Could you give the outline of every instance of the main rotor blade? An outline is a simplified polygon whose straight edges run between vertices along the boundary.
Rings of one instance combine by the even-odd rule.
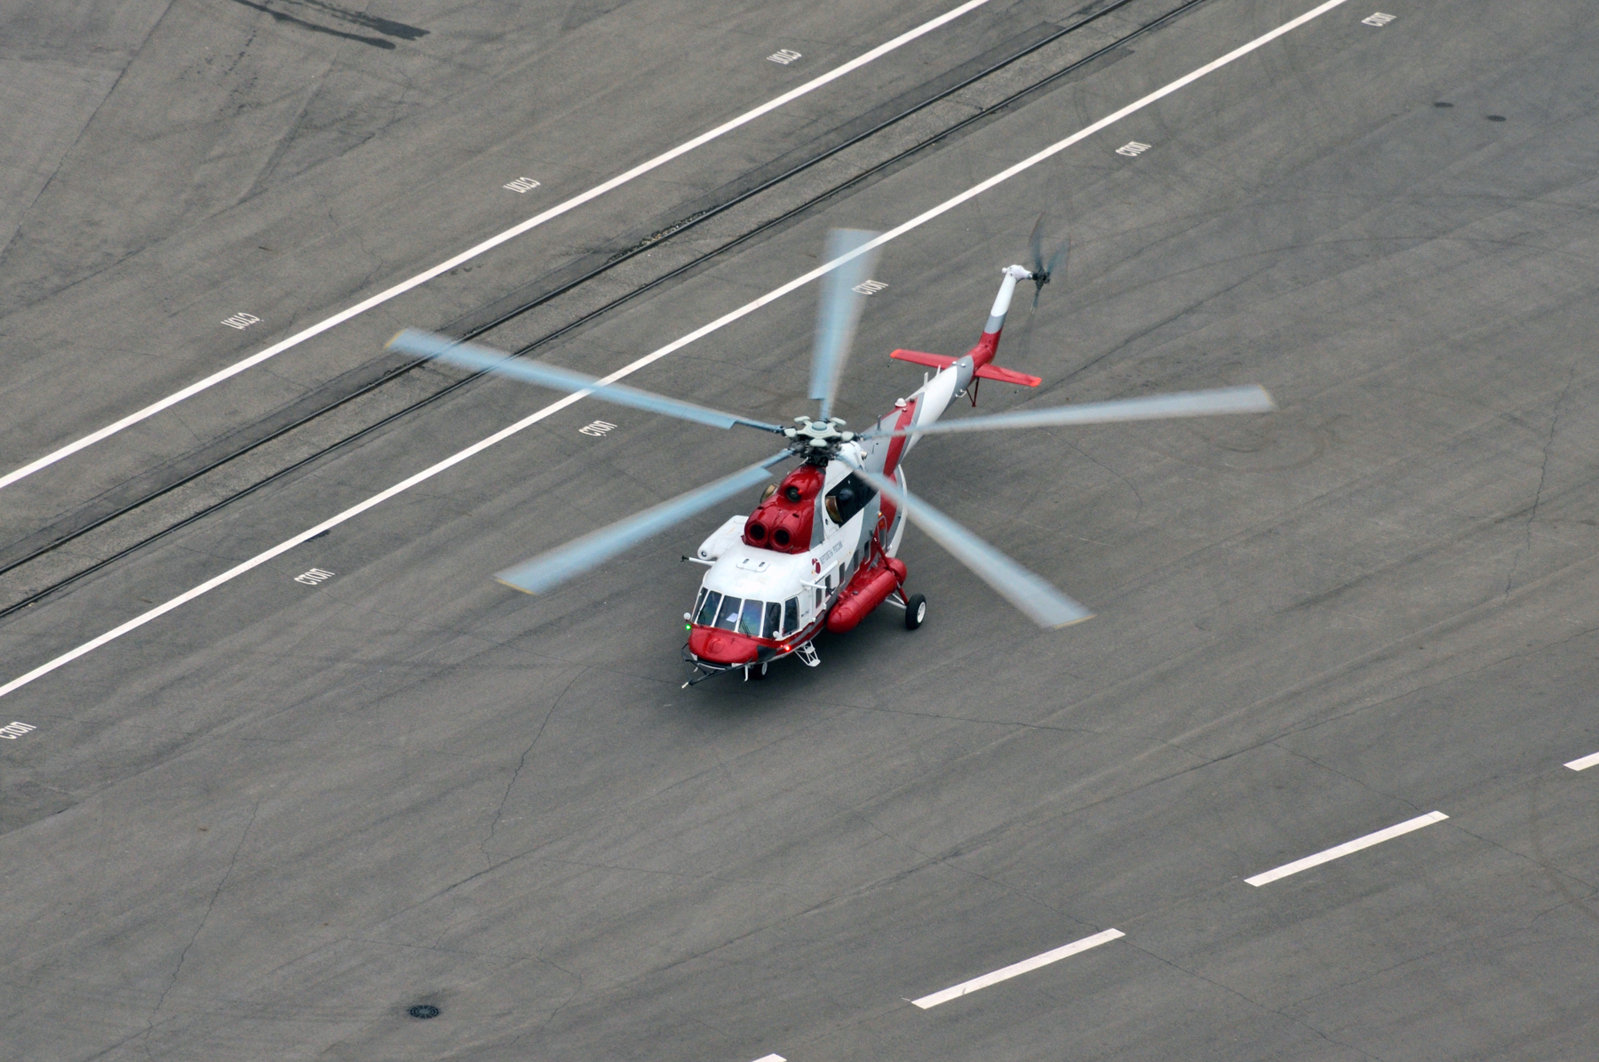
[[[786,450],[729,476],[687,492],[644,511],[573,540],[498,574],[495,578],[511,587],[529,593],[540,593],[603,563],[648,538],[740,492],[760,484],[770,478],[769,466],[793,455]]]
[[[827,273],[822,280],[813,350],[810,398],[822,401],[819,416],[824,421],[830,417],[839,379],[866,296],[852,290],[867,279],[877,255],[876,250],[855,254],[861,247],[876,237],[877,233],[863,230],[836,229],[830,232],[824,258],[830,264],[854,254]]]
[[[902,489],[891,478],[857,467],[857,474],[894,500],[908,519],[1017,608],[1041,626],[1059,628],[1091,618],[1090,611],[953,520]]]
[[[781,434],[782,427],[615,383],[607,383],[581,372],[537,361],[515,357],[493,348],[453,340],[445,336],[408,328],[395,336],[388,345],[389,349],[418,356],[433,358],[476,370],[484,370],[557,390],[575,393],[586,392],[597,399],[725,429],[741,425]]]
[[[1244,386],[1089,403],[935,422],[924,426],[885,431],[876,430],[862,433],[862,439],[893,435],[913,435],[1047,426],[1084,425],[1227,414],[1272,412],[1277,408],[1269,393],[1257,385]]]

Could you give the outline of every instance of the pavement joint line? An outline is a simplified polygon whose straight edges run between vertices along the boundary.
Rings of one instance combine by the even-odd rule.
[[[1447,815],[1439,811],[1434,811],[1385,828],[1251,877],[1244,880],[1251,886],[1259,887],[1314,867],[1381,843],[1447,819]]]
[[[1328,1],[1123,107],[839,257],[821,265],[599,379],[601,385],[616,382],[783,297],[849,261],[915,229],[1128,116],[1143,109],[1347,2],[1343,0]],[[567,396],[412,475],[390,487],[51,660],[0,686],[2,698],[71,662],[140,627],[468,459],[587,397],[591,392],[581,391]]]
[[[1035,970],[1125,936],[1121,930],[1111,928],[1089,936],[912,1001],[913,1005],[925,1010],[970,994],[990,986]]]
[[[1594,766],[1599,765],[1599,751],[1587,756],[1565,763],[1564,766],[1574,771],[1581,771]]]
[[[418,287],[455,268],[546,223],[838,79],[984,5],[991,0],[970,0],[744,113],[537,214],[400,283],[390,287],[132,413],[0,477],[0,490],[270,359],[310,339]]]

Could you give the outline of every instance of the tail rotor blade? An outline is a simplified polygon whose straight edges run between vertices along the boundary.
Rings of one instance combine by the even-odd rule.
[[[907,518],[1008,601],[1040,626],[1058,628],[1092,618],[1090,611],[953,520],[902,489],[891,478],[857,467],[857,473],[899,505]]]
[[[1063,267],[1070,248],[1069,236],[1063,236],[1061,242],[1046,263],[1043,252],[1043,239],[1046,220],[1046,214],[1040,212],[1029,238],[1032,278],[1036,288],[1031,305],[1036,309],[1043,286],[1049,282],[1059,267]]]
[[[1035,222],[1029,238],[1029,244],[1031,255],[1030,265],[1034,274],[1046,271],[1042,249],[1042,237],[1046,214],[1041,212]]]
[[[852,290],[867,279],[876,257],[876,248],[862,253],[861,248],[879,234],[870,231],[838,229],[830,233],[825,253],[827,264],[838,263],[822,280],[812,359],[810,397],[822,403],[819,415],[822,420],[829,419],[842,370],[866,296]]]
[[[742,425],[781,434],[783,427],[667,397],[655,393],[604,381],[577,371],[511,355],[493,348],[456,341],[445,336],[408,328],[394,337],[388,345],[389,349],[421,357],[433,358],[471,369],[490,372],[568,393],[587,393],[597,399],[725,429]]]
[[[1214,415],[1271,412],[1277,408],[1269,393],[1262,387],[1252,385],[1073,405],[943,421],[899,430],[862,432],[861,439],[892,435],[914,435],[1049,426],[1074,426]]]
[[[648,538],[735,495],[770,479],[770,467],[791,455],[785,451],[724,478],[687,492],[644,511],[578,538],[498,574],[496,578],[507,585],[530,594],[541,593],[607,561]]]

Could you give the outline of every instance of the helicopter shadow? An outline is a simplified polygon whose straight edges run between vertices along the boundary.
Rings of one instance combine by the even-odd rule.
[[[270,15],[276,22],[295,25],[308,30],[388,50],[396,49],[396,44],[389,37],[410,41],[426,36],[429,31],[403,23],[352,10],[321,0],[234,0],[234,2]],[[339,29],[284,11],[282,7],[296,8],[308,15],[319,15],[329,20],[347,23],[385,35],[376,37]]]

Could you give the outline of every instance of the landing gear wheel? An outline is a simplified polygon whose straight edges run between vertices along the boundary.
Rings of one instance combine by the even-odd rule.
[[[921,625],[925,618],[927,611],[927,602],[925,596],[921,594],[914,594],[907,601],[905,611],[905,625],[907,630],[915,630]]]
[[[767,678],[769,667],[769,662],[761,662],[750,666],[747,670],[747,675],[749,679],[758,681]]]

